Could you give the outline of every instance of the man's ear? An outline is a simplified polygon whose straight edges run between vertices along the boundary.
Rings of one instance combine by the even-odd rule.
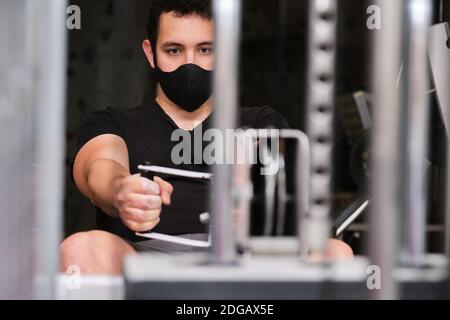
[[[148,61],[153,69],[155,68],[154,57],[154,55],[152,47],[149,40],[147,39],[143,41],[142,46],[143,49]]]

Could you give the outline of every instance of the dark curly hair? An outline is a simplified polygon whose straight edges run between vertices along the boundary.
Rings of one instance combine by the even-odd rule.
[[[147,29],[147,35],[154,50],[156,44],[158,35],[160,18],[163,13],[171,12],[173,11],[176,15],[181,17],[194,14],[206,19],[211,20],[212,18],[212,7],[211,0],[152,0]]]

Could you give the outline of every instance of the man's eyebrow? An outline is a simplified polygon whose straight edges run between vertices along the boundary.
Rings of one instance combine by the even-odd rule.
[[[177,42],[174,42],[170,41],[162,44],[163,47],[184,47],[184,45]],[[195,46],[211,46],[215,43],[212,41],[206,41],[198,44]]]
[[[183,45],[179,43],[175,42],[166,42],[161,45],[164,47],[172,47],[170,46],[176,47],[174,46],[182,47]]]
[[[212,41],[208,41],[200,43],[196,46],[211,46],[215,43]]]

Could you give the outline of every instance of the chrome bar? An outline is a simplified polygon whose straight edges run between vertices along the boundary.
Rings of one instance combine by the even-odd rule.
[[[337,42],[337,4],[336,0],[310,0],[309,23],[309,40],[308,47],[309,53],[308,64],[308,75],[307,130],[311,144],[311,191],[310,198],[311,206],[307,223],[302,231],[306,232],[307,242],[311,250],[322,253],[326,248],[330,227],[329,216],[332,204],[332,148],[334,137],[333,123],[335,104],[335,57]]]
[[[450,145],[449,141],[450,133],[450,93],[448,89],[448,86],[450,82],[450,51],[447,46],[447,42],[450,37],[450,28],[447,22],[437,24],[431,27],[429,31],[430,40],[429,43],[429,55],[433,81],[436,89],[436,93],[439,110],[443,120],[446,131],[447,144],[446,183],[445,222],[446,226],[445,239],[445,249],[448,256],[450,257],[450,176]]]
[[[277,207],[277,211],[276,236],[283,236],[284,234],[286,219],[286,204],[288,200],[287,187],[286,180],[285,155],[280,152],[280,156],[279,169],[277,177],[278,192],[277,193],[278,200]]]
[[[276,174],[266,174],[265,177],[264,208],[265,215],[264,230],[263,235],[268,236],[272,235],[273,231],[275,215],[275,202],[276,178]],[[263,144],[259,146],[265,154],[270,154],[267,144]],[[271,158],[271,163],[273,160]]]
[[[406,82],[406,97],[405,106],[408,110],[404,117],[407,117],[407,168],[406,199],[406,215],[404,241],[402,249],[404,262],[417,266],[423,263],[426,251],[427,181],[427,165],[425,156],[428,150],[430,107],[427,91],[429,87],[428,74],[428,56],[427,51],[428,29],[431,23],[432,3],[427,0],[410,0],[408,4],[408,21],[406,33],[408,42],[407,61],[405,70]]]
[[[35,278],[33,263],[32,236],[31,231],[35,220],[33,202],[31,196],[33,189],[33,172],[32,167],[34,143],[33,130],[34,111],[32,106],[33,96],[32,78],[33,68],[29,35],[30,26],[28,21],[27,8],[29,1],[23,0],[0,2],[0,146],[0,272],[0,299],[32,299],[33,282]]]
[[[378,0],[377,4],[381,10],[383,28],[376,31],[374,38],[372,64],[373,62],[374,118],[372,165],[373,175],[372,186],[373,202],[371,210],[370,248],[372,263],[381,269],[381,290],[373,290],[373,299],[396,299],[398,287],[393,275],[397,262],[398,230],[398,219],[401,209],[402,170],[401,158],[402,142],[401,136],[404,126],[404,117],[402,113],[401,96],[402,86],[400,81],[400,88],[395,87],[399,71],[401,67],[404,13],[405,4],[403,0],[394,1],[390,0]]]
[[[254,137],[245,134],[245,132],[238,132],[235,137],[237,142],[235,155],[236,155],[237,162],[234,167],[233,173],[232,190],[232,196],[235,207],[232,209],[235,221],[236,229],[236,243],[241,250],[245,251],[249,250],[250,230],[251,202],[253,196],[253,184],[251,178],[251,172],[252,164],[249,160],[255,158],[252,147],[254,143]]]
[[[310,177],[311,169],[311,149],[308,137],[304,132],[297,130],[282,130],[280,136],[284,139],[294,139],[298,142],[296,158],[297,158],[296,175],[295,179],[296,183],[296,191],[295,195],[297,215],[297,229],[298,253],[301,258],[305,258],[308,253],[308,249],[312,246],[307,242],[311,240],[306,237],[310,234],[305,231],[308,226],[308,215],[311,209],[310,205],[311,191]]]
[[[213,127],[219,129],[225,137],[226,129],[234,129],[236,125],[238,96],[238,59],[240,34],[241,0],[213,0],[214,17],[216,26],[215,43],[216,48],[214,80],[214,107],[215,111]],[[212,225],[213,239],[212,258],[213,262],[223,264],[232,263],[235,259],[235,243],[232,226],[232,196],[231,191],[233,166],[226,164],[218,164],[213,167],[214,179],[212,190]],[[225,156],[233,153],[231,144],[226,143],[223,150]]]
[[[55,295],[55,278],[59,268],[59,254],[58,249],[62,236],[63,195],[65,140],[65,104],[67,40],[66,16],[67,0],[42,0],[40,1],[29,1],[30,11],[29,24],[31,28],[29,32],[34,35],[32,39],[33,47],[32,55],[35,74],[34,78],[35,88],[34,107],[36,111],[36,131],[35,136],[36,142],[34,170],[34,176],[37,177],[34,196],[36,203],[36,273],[37,271],[35,298],[40,299],[53,299]]]
[[[250,137],[254,141],[259,138],[260,139],[276,138],[277,139],[294,139],[297,143],[295,181],[296,186],[295,201],[296,205],[297,227],[297,251],[303,259],[307,255],[308,248],[305,229],[307,226],[307,221],[308,213],[310,210],[310,145],[308,137],[305,133],[299,130],[287,129],[278,130],[274,129],[268,130],[260,130],[250,129],[243,132],[238,135],[238,140],[242,141]],[[279,164],[280,159],[278,157],[275,161]],[[272,144],[276,141],[272,140]],[[274,165],[272,161],[270,165]],[[246,170],[250,170],[249,166]],[[249,176],[248,172],[245,176]],[[246,238],[248,240],[248,234]],[[245,144],[247,147],[248,143]]]

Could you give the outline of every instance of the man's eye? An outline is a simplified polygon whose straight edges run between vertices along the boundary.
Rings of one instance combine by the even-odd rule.
[[[167,52],[168,53],[172,55],[176,55],[181,53],[180,49],[175,48],[173,49],[168,49]]]
[[[201,54],[208,54],[212,53],[212,48],[204,47],[206,48],[200,48],[200,50],[199,50]]]

